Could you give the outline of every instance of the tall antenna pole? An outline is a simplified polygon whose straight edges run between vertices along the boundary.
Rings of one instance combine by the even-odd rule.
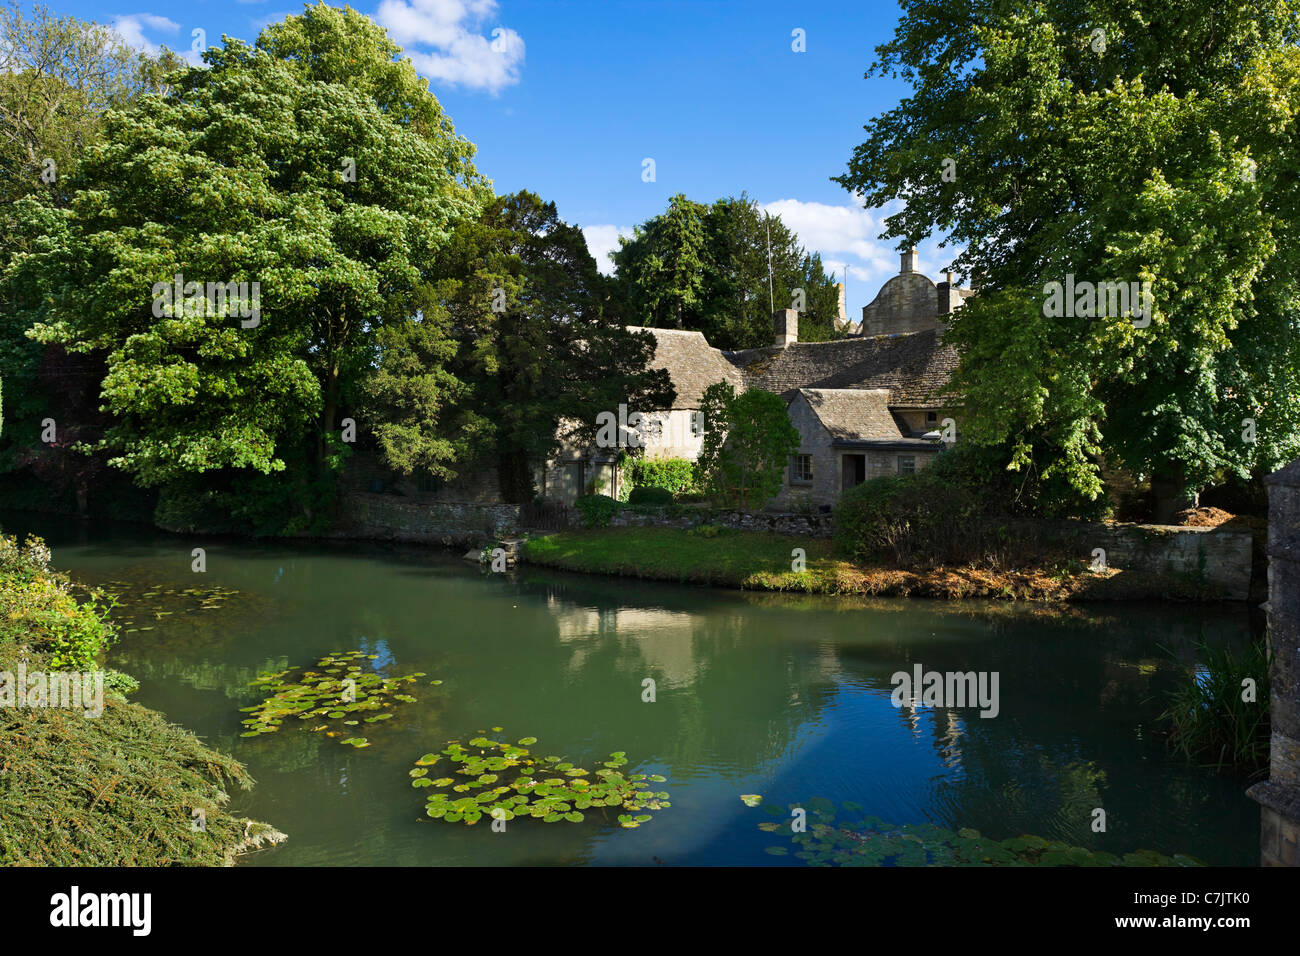
[[[773,278],[771,245],[770,242],[770,218],[765,213],[765,222],[767,241],[767,251],[769,287],[769,311],[774,312]]]

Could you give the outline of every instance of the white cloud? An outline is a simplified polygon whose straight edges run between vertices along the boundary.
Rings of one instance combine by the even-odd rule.
[[[484,36],[483,23],[497,12],[496,0],[381,0],[374,19],[387,29],[394,40],[403,46],[416,69],[431,80],[495,93],[519,82],[519,73],[525,58],[525,45],[521,36],[511,28],[494,26]]]
[[[112,28],[129,47],[154,56],[159,53],[161,43],[150,39],[146,34],[146,30],[153,35],[164,34],[168,37],[178,36],[181,25],[167,17],[146,13],[119,16],[114,18],[111,24]],[[177,47],[181,45],[173,41],[165,44],[193,66],[202,66],[201,52],[191,49],[192,43],[183,49]]]
[[[599,270],[602,274],[611,275],[614,271],[614,266],[609,254],[619,248],[619,236],[630,237],[633,233],[633,227],[622,227],[611,225],[596,225],[581,228],[589,250],[596,261]]]
[[[793,199],[782,199],[761,205],[761,208],[779,217],[798,237],[801,244],[811,251],[821,254],[824,266],[842,282],[847,267],[849,277],[848,292],[850,317],[857,316],[861,306],[870,302],[885,281],[900,271],[900,257],[894,243],[881,241],[877,237],[883,230],[883,219],[894,212],[896,208],[866,209],[855,201],[839,206]],[[962,250],[953,248],[940,249],[936,241],[927,241],[918,248],[918,271],[938,281],[943,271]]]

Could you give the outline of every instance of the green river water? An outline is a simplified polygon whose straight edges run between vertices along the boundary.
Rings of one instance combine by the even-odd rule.
[[[109,663],[141,681],[136,698],[247,764],[258,785],[233,797],[236,809],[288,833],[286,844],[245,857],[245,865],[800,864],[764,852],[774,841],[756,825],[774,818],[740,801],[748,793],[779,807],[816,798],[854,802],[885,821],[975,828],[996,839],[1029,833],[1119,853],[1142,848],[1193,855],[1211,864],[1255,864],[1259,814],[1241,779],[1187,766],[1168,756],[1155,719],[1178,668],[1192,661],[1195,641],[1241,642],[1250,628],[1244,608],[1127,604],[1048,610],[1005,605],[760,595],[523,569],[493,576],[447,553],[366,545],[265,544],[167,535],[133,527],[9,515],[5,531],[41,533],[53,549],[54,565],[88,584],[120,583],[126,601],[114,614],[134,627],[110,653]],[[538,737],[537,750],[585,763],[624,750],[631,770],[664,774],[673,805],[633,831],[592,816],[578,824],[515,820],[502,832],[430,821],[407,773],[420,755],[497,725],[512,739]],[[241,712],[261,698],[248,684],[260,671],[310,665],[329,652],[356,649],[377,656],[372,664],[384,675],[427,673],[397,717],[367,732],[372,746],[356,750],[288,720],[278,733],[242,739]],[[970,708],[893,707],[891,675],[920,663],[925,670],[998,672],[1001,710],[991,719]],[[237,591],[207,609],[183,592],[198,586]],[[206,548],[206,573],[190,571],[195,546]],[[1089,829],[1095,807],[1107,810],[1106,833]],[[656,701],[643,701],[644,679],[656,681]]]

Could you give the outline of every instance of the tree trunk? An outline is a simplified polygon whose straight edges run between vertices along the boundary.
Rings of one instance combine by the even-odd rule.
[[[321,432],[318,438],[317,457],[318,463],[323,469],[325,457],[325,436],[335,431],[339,390],[339,368],[336,360],[327,374],[323,408],[321,418]]]
[[[1173,464],[1153,474],[1151,484],[1154,503],[1152,519],[1157,524],[1174,524],[1176,512],[1198,506],[1199,491],[1189,486],[1181,465]]]

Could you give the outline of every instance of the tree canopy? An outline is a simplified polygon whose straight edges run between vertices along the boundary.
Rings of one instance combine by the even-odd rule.
[[[42,290],[33,335],[40,340],[107,356],[101,398],[114,418],[103,439],[116,464],[147,484],[222,469],[281,470],[286,447],[313,438],[319,463],[336,435],[338,406],[372,359],[377,330],[410,317],[439,252],[459,220],[476,215],[491,191],[470,162],[474,147],[454,132],[430,92],[382,29],[360,14],[319,4],[266,30],[255,47],[230,38],[204,53],[206,67],[177,74],[168,93],[141,96],[129,110],[108,112],[104,142],[91,148],[76,173],[74,197],[66,211],[28,204],[26,221],[46,234],[39,249],[16,258],[12,274]],[[157,301],[172,285],[184,291],[186,303]],[[221,294],[227,283],[244,283],[237,296]]]
[[[1226,8],[1209,0],[1170,5],[1154,0],[968,2],[964,0],[907,0],[894,39],[878,48],[872,74],[902,76],[913,88],[897,107],[871,120],[840,181],[874,207],[902,199],[904,208],[886,220],[886,235],[913,245],[937,229],[965,248],[955,265],[964,275],[981,274],[981,292],[954,316],[947,337],[964,356],[956,384],[966,395],[965,437],[1011,447],[1011,467],[1038,467],[1090,497],[1099,494],[1102,463],[1114,462],[1152,479],[1164,517],[1216,478],[1276,467],[1300,451],[1300,331],[1297,325],[1297,200],[1300,187],[1300,154],[1295,149],[1300,73],[1296,10],[1283,0]],[[1080,308],[1055,317],[1045,306],[1048,282],[1148,282],[1154,307],[1148,321]]]
[[[747,196],[719,199],[711,205],[696,203],[679,194],[671,198],[667,211],[638,226],[612,255],[629,318],[641,325],[702,331],[713,346],[727,350],[771,345],[773,337],[772,309],[799,308],[801,341],[823,341],[837,336],[838,286],[825,272],[819,255],[802,248],[796,235],[777,216],[764,212]],[[768,255],[770,233],[773,281],[769,290]],[[802,302],[798,301],[796,290],[802,290]]]

